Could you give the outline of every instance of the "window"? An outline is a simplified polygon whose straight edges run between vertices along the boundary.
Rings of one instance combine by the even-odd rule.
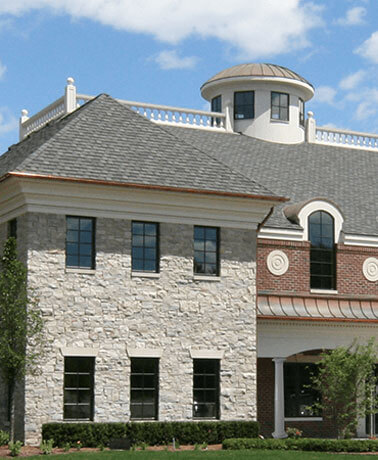
[[[274,120],[289,121],[289,95],[285,93],[271,92],[271,119]]]
[[[66,266],[74,268],[95,269],[95,218],[66,216]]]
[[[219,418],[219,389],[220,361],[217,359],[193,359],[193,418]]]
[[[214,112],[222,112],[222,100],[221,95],[214,97],[211,101],[211,111]],[[211,121],[211,125],[214,126],[214,125],[219,127],[221,118],[212,118]]]
[[[131,419],[158,419],[158,376],[159,362],[158,358],[131,358],[131,394],[130,403]]]
[[[310,408],[320,397],[318,392],[310,387],[311,381],[311,375],[316,369],[316,365],[312,363],[284,363],[284,381],[285,417],[310,417],[319,416],[319,413]]]
[[[17,237],[17,220],[16,218],[11,220],[8,223],[8,237],[18,238]]]
[[[309,216],[309,239],[311,244],[310,253],[310,286],[314,289],[328,289],[332,290],[336,289],[336,254],[334,240],[334,220],[331,215],[324,211],[316,211]]]
[[[159,225],[156,223],[132,222],[132,270],[136,271],[159,272],[159,249],[158,245],[159,235]]]
[[[237,120],[246,119],[250,119],[254,118],[254,91],[245,91],[241,92],[234,92],[234,119]]]
[[[299,99],[299,124],[302,126],[306,125],[305,124],[305,105],[304,101],[300,98]]]
[[[83,420],[93,420],[94,398],[94,368],[95,358],[91,357],[65,357],[64,366],[64,419]]]
[[[199,274],[219,276],[219,229],[215,227],[210,227],[194,226],[194,273]]]

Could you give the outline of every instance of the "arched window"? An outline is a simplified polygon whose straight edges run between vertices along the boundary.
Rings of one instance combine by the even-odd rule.
[[[336,258],[334,236],[334,218],[328,213],[324,211],[315,211],[309,217],[309,239],[311,244],[310,255],[310,287],[314,289],[325,289],[336,290]]]

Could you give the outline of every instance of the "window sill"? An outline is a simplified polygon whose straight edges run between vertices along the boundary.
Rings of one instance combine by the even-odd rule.
[[[317,294],[338,294],[338,292],[337,290],[327,289],[310,289],[310,293]]]
[[[273,123],[282,123],[288,125],[286,124],[290,124],[290,120],[273,119],[272,119],[271,117],[270,122]]]
[[[133,278],[137,277],[142,278],[149,278],[156,279],[160,278],[160,273],[152,272],[144,272],[132,271],[131,273],[131,277]]]
[[[307,421],[312,422],[316,422],[323,421],[323,417],[285,417],[284,420],[288,422],[303,422]]]
[[[193,276],[193,280],[196,281],[206,281],[219,282],[221,281],[221,277],[220,276],[216,276],[204,275],[196,274],[194,275]]]
[[[72,273],[81,274],[94,275],[96,272],[96,270],[94,269],[74,268],[68,268],[68,266],[65,270],[66,273]]]

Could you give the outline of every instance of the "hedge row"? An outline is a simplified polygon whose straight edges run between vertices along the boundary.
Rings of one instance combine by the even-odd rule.
[[[323,452],[378,452],[378,440],[366,440],[322,439],[310,438],[294,439],[290,438],[284,439],[242,439],[227,439],[223,441],[223,449],[235,450],[246,449],[286,450],[312,451]]]
[[[73,445],[80,441],[82,446],[88,447],[107,446],[112,439],[123,438],[128,438],[131,444],[146,443],[150,445],[164,445],[172,442],[173,437],[181,444],[187,444],[206,443],[211,444],[222,443],[225,439],[238,437],[251,438],[258,436],[259,426],[257,422],[249,421],[221,421],[217,422],[140,422],[118,423],[52,423],[44,424],[42,428],[42,436],[43,440],[53,439],[56,446],[64,446],[67,442]]]

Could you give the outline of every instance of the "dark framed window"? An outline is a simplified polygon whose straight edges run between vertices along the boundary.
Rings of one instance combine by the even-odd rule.
[[[302,126],[306,125],[305,124],[305,105],[304,101],[300,98],[299,99],[299,124]]]
[[[193,359],[193,418],[210,418],[219,419],[219,397],[220,375],[220,361],[217,359]]]
[[[219,228],[215,227],[194,226],[194,273],[199,274],[219,276],[220,271],[219,254],[219,248],[220,244],[219,239]]]
[[[15,218],[8,222],[8,237],[12,237],[17,239],[17,219]]]
[[[146,222],[132,222],[132,270],[136,271],[159,272],[159,224]]]
[[[158,419],[158,393],[159,371],[159,358],[131,358],[131,390],[130,403],[131,419]]]
[[[95,218],[87,217],[66,216],[66,266],[74,268],[95,269]]]
[[[316,370],[316,365],[313,363],[284,363],[284,389],[285,411],[285,417],[309,417],[320,416],[319,412],[311,407],[319,400],[320,396],[319,392],[311,388],[311,376]]]
[[[222,112],[222,99],[221,95],[218,95],[211,100],[211,111],[214,112]],[[214,126],[214,125],[219,127],[221,118],[212,118],[211,121],[211,125]]]
[[[81,420],[93,420],[94,406],[94,376],[95,358],[91,357],[65,357],[64,364],[64,419]]]
[[[289,121],[289,94],[277,92],[271,92],[271,119],[274,120]]]
[[[240,92],[234,92],[234,119],[237,120],[246,119],[250,119],[254,118],[254,91],[244,91]]]
[[[334,241],[334,220],[332,216],[326,212],[322,211],[317,211],[309,216],[309,239],[311,244],[310,251],[310,287],[316,289],[336,289],[336,253]]]

